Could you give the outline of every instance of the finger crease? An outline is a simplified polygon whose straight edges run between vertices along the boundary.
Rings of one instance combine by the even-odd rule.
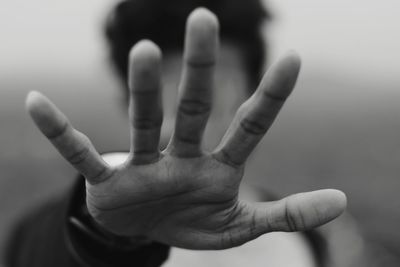
[[[135,117],[134,120],[133,125],[135,129],[144,130],[148,130],[158,128],[160,128],[162,123],[162,119],[157,119],[143,118],[139,118]]]
[[[267,98],[277,102],[284,102],[286,99],[286,97],[284,97],[273,94],[267,90],[263,92],[263,95]]]
[[[193,100],[183,99],[180,104],[179,107],[179,111],[186,115],[193,116],[207,114],[209,114],[211,110],[211,105],[208,103],[197,100]]]
[[[242,165],[234,161],[228,153],[223,149],[222,148],[219,152],[220,156],[218,160],[227,165],[234,168],[237,168],[241,166]]]
[[[191,60],[186,60],[186,64],[191,67],[194,68],[209,68],[215,66],[216,62],[214,61],[209,61],[199,62]]]
[[[268,129],[266,126],[261,123],[245,118],[243,118],[240,123],[240,127],[246,132],[250,134],[256,135],[260,135],[265,133]]]
[[[145,95],[143,96],[150,95],[154,95],[159,93],[159,90],[157,89],[151,89],[147,90],[132,90],[132,95],[139,96]]]
[[[93,182],[98,183],[104,181],[108,179],[112,176],[114,172],[112,171],[108,172],[109,170],[108,168],[104,167],[99,171],[100,172],[92,177],[89,177],[88,180],[90,180],[93,184]]]
[[[71,163],[75,165],[78,165],[84,161],[85,161],[90,151],[90,148],[87,146],[85,146],[85,147],[70,156],[67,157],[67,160]]]
[[[200,142],[200,138],[196,135],[190,135],[192,136],[186,135],[182,135],[176,134],[176,137],[178,141],[184,143],[192,145],[198,145]]]
[[[148,155],[155,154],[157,153],[153,150],[146,149],[136,150],[134,148],[134,152],[132,152],[136,155]]]
[[[54,140],[64,135],[67,131],[69,127],[69,123],[67,122],[65,122],[63,126],[57,130],[51,133],[46,135],[49,140]]]
[[[289,228],[288,230],[293,232],[298,230],[296,229],[298,229],[295,221],[289,210],[288,206],[289,206],[287,201],[285,201],[285,217],[287,224],[287,225]]]

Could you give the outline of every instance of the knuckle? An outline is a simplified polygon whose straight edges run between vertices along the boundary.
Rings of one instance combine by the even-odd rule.
[[[286,200],[284,206],[285,204],[285,218],[287,229],[288,231],[293,232],[299,231],[305,229],[306,227],[305,222],[302,215],[300,211],[292,205],[291,205],[290,201]]]
[[[159,94],[159,90],[158,87],[155,86],[147,88],[147,90],[140,90],[135,88],[137,87],[133,86],[132,90],[131,88],[132,97],[137,100],[137,98],[144,98],[157,96]],[[143,85],[140,86],[143,87]]]
[[[217,160],[235,169],[237,169],[241,167],[243,165],[232,157],[229,152],[223,148],[213,155]]]
[[[151,118],[139,117],[135,117],[133,121],[133,125],[135,129],[144,130],[148,130],[157,128],[161,127],[162,122],[162,118]]]
[[[250,234],[252,236],[256,236],[257,232],[258,233],[257,229],[258,230],[256,214],[254,211],[251,216],[249,228]]]
[[[66,123],[60,127],[55,128],[50,131],[47,134],[46,132],[46,137],[50,140],[52,141],[55,140],[62,138],[67,133],[70,128],[70,126],[68,122],[64,122]]]
[[[108,179],[114,174],[114,171],[111,170],[111,171],[107,168],[106,167],[102,167],[100,171],[96,174],[91,177],[88,177],[88,180],[92,183],[99,183]]]
[[[209,114],[211,110],[211,106],[209,102],[198,100],[182,99],[179,106],[179,111],[184,114],[191,116],[201,115],[205,115]]]
[[[67,160],[74,165],[78,165],[87,159],[88,155],[90,151],[90,148],[86,146],[84,146],[72,154],[67,156]]]
[[[267,125],[263,123],[256,120],[247,118],[243,118],[240,122],[240,127],[246,132],[250,134],[257,135],[261,135],[265,133],[268,129]]]
[[[221,237],[221,241],[218,248],[216,249],[222,249],[234,247],[238,246],[241,243],[239,242],[238,242],[237,238],[233,232],[231,231],[233,230],[228,230],[224,232]]]
[[[216,65],[216,61],[214,60],[206,60],[208,61],[203,60],[187,59],[186,58],[186,62],[188,66],[194,69],[198,69],[211,68],[215,66]]]
[[[286,97],[277,95],[267,90],[263,91],[263,96],[268,99],[274,102],[283,103],[286,99]]]
[[[66,159],[72,164],[74,165],[78,165],[85,161],[89,155],[90,153],[91,147],[91,143],[88,137],[82,133],[75,130],[74,131],[73,135],[74,134],[77,139],[79,141],[74,149],[70,153],[66,155]]]
[[[184,144],[197,146],[201,141],[201,137],[197,135],[190,135],[181,133],[177,133],[176,135],[176,139],[181,143],[185,143]]]

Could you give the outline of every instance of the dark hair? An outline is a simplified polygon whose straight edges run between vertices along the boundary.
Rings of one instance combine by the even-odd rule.
[[[183,44],[186,19],[191,11],[200,6],[207,8],[216,14],[220,22],[221,40],[228,40],[237,45],[242,53],[242,57],[247,73],[248,83],[253,91],[262,73],[265,57],[265,44],[261,35],[260,27],[264,21],[270,17],[259,0],[140,0],[126,0],[117,4],[109,16],[106,25],[106,37],[109,43],[112,60],[121,78],[126,82],[127,76],[127,67],[129,51],[134,44],[143,39],[149,39],[156,43],[165,52],[183,49]]]

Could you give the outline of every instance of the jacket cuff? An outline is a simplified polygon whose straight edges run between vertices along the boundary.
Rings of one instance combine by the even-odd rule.
[[[111,237],[103,232],[99,231],[97,227],[94,227],[86,208],[86,199],[85,182],[83,177],[79,177],[78,181],[73,188],[65,221],[65,235],[68,248],[73,256],[82,266],[117,267],[133,266],[148,267],[159,267],[168,258],[169,250],[169,246],[156,242],[143,243],[142,245],[132,244],[128,238],[120,237]]]

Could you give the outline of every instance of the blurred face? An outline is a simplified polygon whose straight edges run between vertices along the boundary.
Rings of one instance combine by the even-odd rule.
[[[205,134],[204,143],[207,148],[214,147],[222,136],[233,118],[237,109],[246,98],[246,93],[248,89],[246,72],[240,56],[240,52],[236,47],[231,44],[223,44],[221,47],[217,65],[215,71],[215,86],[213,89],[213,107]],[[178,90],[182,66],[182,56],[180,52],[170,53],[164,55],[163,64],[163,80],[164,84],[163,91],[163,98],[164,120],[161,135],[161,144],[163,147],[167,144],[174,129],[178,98]]]

